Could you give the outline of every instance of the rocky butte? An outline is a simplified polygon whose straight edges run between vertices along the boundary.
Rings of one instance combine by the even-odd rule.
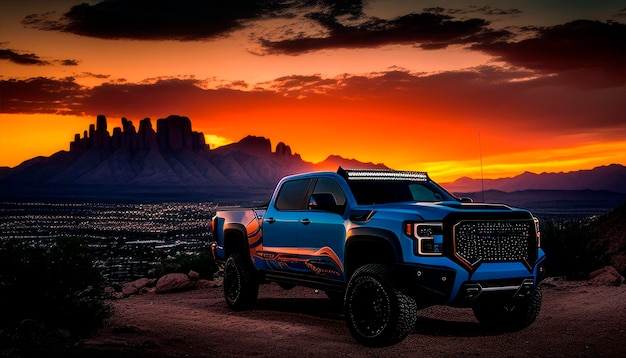
[[[191,122],[188,117],[171,116],[157,120],[157,132],[153,128],[150,118],[146,118],[140,121],[138,132],[133,123],[125,118],[121,119],[122,127],[114,127],[112,136],[108,133],[106,116],[99,115],[95,126],[90,124],[89,131],[84,131],[82,139],[78,133],[70,144],[70,152],[84,152],[95,147],[107,148],[112,151],[125,150],[135,153],[139,151],[159,148],[164,151],[179,152],[185,148],[197,153],[208,149],[202,132],[191,131]]]
[[[204,133],[192,131],[192,123],[188,117],[174,115],[156,120],[156,131],[149,117],[141,120],[137,129],[131,121],[125,118],[121,118],[121,127],[115,127],[110,135],[106,116],[100,114],[94,124],[81,134],[76,134],[67,151],[60,151],[49,157],[37,157],[24,162],[15,168],[3,170],[0,174],[0,196],[7,198],[29,196],[90,196],[109,195],[121,192],[181,193],[188,197],[200,193],[236,193],[242,197],[251,192],[257,192],[267,196],[282,176],[318,169],[327,163],[314,164],[305,161],[285,143],[278,143],[273,151],[269,138],[249,136],[236,143],[210,150],[204,139]],[[385,168],[379,164],[348,161],[351,167],[374,168]],[[341,161],[332,156],[333,171]]]

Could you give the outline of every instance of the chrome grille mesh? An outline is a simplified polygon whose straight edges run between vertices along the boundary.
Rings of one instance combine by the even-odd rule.
[[[474,266],[480,262],[528,261],[530,240],[535,235],[533,223],[526,220],[514,220],[512,221],[460,221],[454,227],[454,243],[455,255],[470,266]]]

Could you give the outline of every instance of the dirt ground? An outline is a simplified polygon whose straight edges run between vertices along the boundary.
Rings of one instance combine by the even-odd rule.
[[[146,293],[112,301],[115,311],[107,325],[82,342],[81,350],[88,356],[157,357],[300,357],[304,356],[349,357],[462,357],[626,357],[626,284],[619,287],[594,287],[585,282],[571,282],[548,280],[544,286],[542,310],[536,322],[528,328],[518,332],[502,334],[482,330],[469,309],[435,306],[419,311],[418,321],[413,331],[405,340],[394,346],[382,348],[369,348],[358,345],[351,336],[341,313],[322,292],[318,293],[311,289],[298,287],[287,291],[274,284],[261,286],[258,303],[253,311],[231,312],[224,301],[222,288],[203,288],[185,292],[165,294]]]

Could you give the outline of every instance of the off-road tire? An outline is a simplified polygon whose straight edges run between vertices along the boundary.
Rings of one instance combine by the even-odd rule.
[[[368,264],[357,269],[350,280],[347,287],[344,306],[344,312],[349,330],[358,343],[371,347],[381,347],[395,344],[403,340],[413,330],[417,317],[417,306],[415,300],[394,287],[392,282],[390,269],[384,265],[374,264]]]
[[[527,299],[517,301],[507,304],[487,303],[478,305],[473,308],[473,312],[476,318],[483,327],[490,330],[504,332],[518,331],[527,327],[535,321],[539,314],[541,308],[542,298],[541,286],[538,286]]]
[[[239,253],[234,253],[229,256],[224,267],[224,280],[223,284],[226,303],[231,309],[236,311],[248,309],[254,306],[258,296],[258,291],[259,285],[254,274],[254,269],[251,263],[244,260]]]

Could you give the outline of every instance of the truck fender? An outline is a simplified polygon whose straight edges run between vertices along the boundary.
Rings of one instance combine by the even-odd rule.
[[[223,245],[225,253],[225,260],[231,254],[236,252],[241,253],[243,257],[249,257],[248,250],[248,243],[247,238],[246,229],[244,225],[240,223],[225,223],[223,229]]]
[[[365,264],[372,263],[390,264],[402,261],[402,253],[400,244],[396,235],[392,232],[384,229],[374,228],[354,228],[347,231],[346,247],[344,260],[346,279],[348,279],[357,268]],[[352,250],[359,249],[362,245],[376,247],[376,251],[364,253],[360,252],[353,253]]]

